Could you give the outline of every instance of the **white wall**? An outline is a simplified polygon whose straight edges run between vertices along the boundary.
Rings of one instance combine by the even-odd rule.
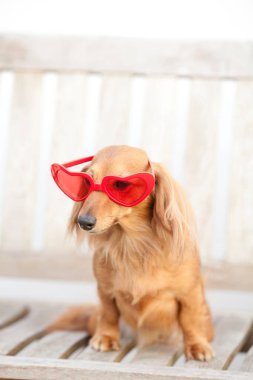
[[[253,39],[253,0],[0,0],[0,32],[52,34],[132,36],[136,37],[178,39],[226,39],[230,40],[245,39]]]

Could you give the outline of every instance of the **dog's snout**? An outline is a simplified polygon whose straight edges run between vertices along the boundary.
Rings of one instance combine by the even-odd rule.
[[[89,215],[82,215],[80,216],[79,216],[77,221],[80,227],[81,228],[85,230],[89,231],[93,229],[96,223],[96,217]]]

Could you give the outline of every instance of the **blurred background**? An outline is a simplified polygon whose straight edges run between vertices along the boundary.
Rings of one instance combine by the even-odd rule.
[[[166,39],[201,40],[249,40],[253,38],[252,14],[252,0],[174,0],[105,0],[46,0],[42,1],[36,0],[1,0],[0,25],[0,32],[52,35],[77,35],[135,37]]]
[[[103,146],[114,144],[127,144],[144,148],[152,161],[161,161],[185,188],[190,198],[197,217],[202,260],[206,264],[228,263],[247,266],[253,264],[253,178],[253,81],[253,2],[249,0],[130,0],[126,1],[106,0],[43,0],[0,0],[0,257],[1,275],[82,278],[82,255],[89,251],[86,245],[77,249],[72,239],[65,237],[66,226],[72,203],[56,187],[51,178],[49,168],[52,162],[65,162],[94,153]]]

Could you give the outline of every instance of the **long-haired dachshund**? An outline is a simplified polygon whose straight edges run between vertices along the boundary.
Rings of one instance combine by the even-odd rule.
[[[88,237],[89,242],[94,251],[93,265],[101,307],[90,309],[78,307],[66,312],[60,319],[50,326],[49,330],[65,328],[76,329],[83,328],[91,334],[90,344],[94,349],[102,351],[117,350],[119,346],[120,333],[119,328],[120,317],[137,332],[139,344],[144,344],[168,340],[170,336],[178,332],[183,336],[185,354],[187,359],[210,360],[214,353],[209,343],[213,337],[213,328],[211,315],[205,298],[203,282],[200,270],[200,263],[198,247],[196,240],[194,218],[188,201],[182,189],[165,169],[159,164],[150,162],[145,152],[141,149],[125,146],[111,146],[101,150],[93,157],[63,165],[53,164],[52,173],[57,184],[67,195],[76,201],[70,220],[69,229],[77,233],[79,240]],[[69,171],[68,167],[88,161],[86,165],[80,173]]]

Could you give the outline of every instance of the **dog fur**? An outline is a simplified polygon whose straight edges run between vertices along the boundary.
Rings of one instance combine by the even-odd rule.
[[[49,327],[50,331],[63,328],[76,329],[86,329],[92,336],[90,344],[94,349],[104,351],[119,349],[120,342],[119,318],[121,318],[137,332],[139,344],[143,345],[159,341],[167,342],[173,334],[179,337],[183,335],[184,351],[187,359],[210,360],[213,355],[213,351],[209,343],[214,335],[211,315],[205,298],[193,213],[183,190],[167,171],[159,164],[153,163],[156,181],[154,190],[142,203],[130,208],[121,206],[113,202],[102,192],[94,191],[84,202],[75,203],[69,225],[70,231],[75,231],[79,241],[87,237],[94,252],[93,267],[96,279],[100,304],[97,308],[79,307],[69,310],[57,321]],[[98,152],[91,163],[82,170],[94,177],[95,183],[100,183],[105,175],[125,176],[139,172],[150,171],[147,155],[143,150],[126,146],[110,146]],[[78,216],[87,214],[96,217],[97,223],[89,233],[80,229],[77,222]]]

